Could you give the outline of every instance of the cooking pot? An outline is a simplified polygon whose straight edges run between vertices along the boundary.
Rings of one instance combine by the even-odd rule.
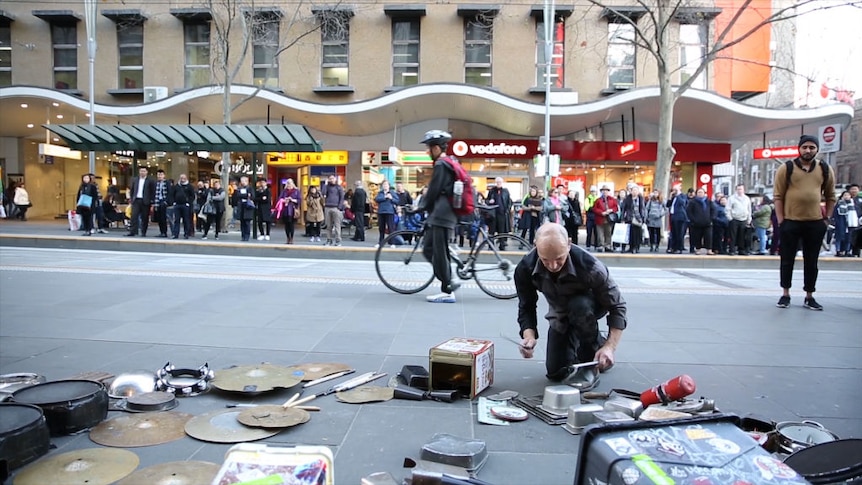
[[[775,429],[778,439],[779,446],[784,453],[791,454],[817,444],[839,440],[838,436],[827,429],[820,423],[812,421],[804,421],[800,422],[781,422],[776,424]]]

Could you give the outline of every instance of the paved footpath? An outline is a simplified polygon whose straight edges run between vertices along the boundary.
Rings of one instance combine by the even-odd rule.
[[[533,361],[521,359],[515,347],[499,335],[517,336],[516,301],[494,300],[469,283],[459,292],[457,304],[427,304],[423,295],[395,295],[378,282],[371,262],[356,256],[372,249],[321,250],[298,259],[286,251],[280,258],[245,257],[236,247],[269,247],[263,242],[223,242],[223,255],[130,251],[126,241],[141,238],[74,237],[116,246],[108,250],[9,247],[11,223],[0,225],[0,373],[37,372],[55,380],[88,371],[119,373],[142,369],[154,371],[169,361],[180,367],[196,367],[207,361],[213,369],[264,362],[287,365],[304,362],[344,362],[362,372],[379,371],[394,375],[406,364],[428,366],[428,349],[451,337],[485,338],[495,342],[495,391],[511,389],[526,395],[540,395],[547,384],[541,350]],[[853,267],[820,271],[818,298],[827,310],[815,313],[801,307],[801,290],[795,289],[791,308],[776,309],[777,260],[770,261],[771,269],[702,268],[695,258],[650,258],[651,267],[634,267],[615,259],[608,262],[629,306],[629,328],[625,331],[614,370],[604,375],[598,390],[625,388],[639,391],[684,372],[697,380],[697,395],[713,398],[721,411],[758,414],[778,421],[811,419],[821,423],[842,437],[862,437],[862,277]],[[400,478],[409,474],[401,468],[404,457],[418,458],[421,446],[438,431],[486,441],[491,456],[478,477],[492,484],[571,484],[580,439],[534,418],[502,428],[477,424],[475,404],[465,400],[454,403],[398,401],[360,405],[343,404],[328,396],[314,401],[323,408],[310,422],[262,441],[271,444],[312,444],[332,447],[337,484],[356,484],[367,474],[385,470]],[[177,460],[203,460],[221,464],[228,445],[205,443],[188,437],[163,445],[131,449],[141,458],[141,467]],[[234,402],[277,403],[289,398],[289,391],[239,397],[215,391],[181,401],[177,411],[199,415]],[[86,434],[51,439],[57,448],[51,454],[98,446]],[[199,247],[208,243],[179,241],[176,246]],[[38,238],[70,238],[68,234],[44,234]],[[352,256],[333,261],[342,252]]]

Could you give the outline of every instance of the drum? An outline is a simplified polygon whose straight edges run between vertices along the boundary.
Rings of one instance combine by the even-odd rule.
[[[35,460],[48,452],[50,447],[49,430],[42,410],[37,406],[13,403],[0,403],[0,484],[8,477],[8,473]]]
[[[107,391],[101,383],[87,380],[63,380],[43,383],[18,390],[12,394],[12,402],[35,405],[41,408],[44,413],[50,433],[54,435],[63,435],[72,434],[92,427],[104,420],[107,416],[109,400]]]

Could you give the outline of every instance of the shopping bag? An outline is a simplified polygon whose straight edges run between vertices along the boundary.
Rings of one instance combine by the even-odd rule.
[[[77,203],[77,207],[80,207],[91,208],[93,204],[93,197],[87,194],[81,194],[78,199]]]
[[[625,223],[616,223],[614,227],[612,235],[612,242],[619,244],[629,244],[629,224]]]
[[[5,208],[3,205],[0,205],[0,219],[5,219],[7,216]]]
[[[75,210],[69,210],[67,215],[69,224],[70,231],[77,231],[80,226],[80,222]]]

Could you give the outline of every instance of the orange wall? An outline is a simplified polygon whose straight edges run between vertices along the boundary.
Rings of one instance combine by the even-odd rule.
[[[760,28],[756,27],[773,13],[770,1],[754,0],[732,27],[724,42],[728,43],[740,38],[755,29],[753,33],[741,42],[722,51],[714,63],[715,81],[715,91],[729,97],[734,91],[746,91],[767,92],[770,79],[770,54],[769,45],[771,38],[771,28],[768,23]],[[744,2],[743,0],[716,0],[716,7],[722,8],[722,12],[715,20],[715,39],[725,30],[736,12]]]

